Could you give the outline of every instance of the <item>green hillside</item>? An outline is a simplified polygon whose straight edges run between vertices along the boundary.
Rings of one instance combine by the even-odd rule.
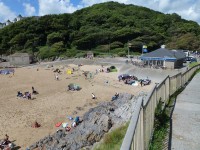
[[[146,44],[149,50],[153,50],[160,47],[160,45],[165,44],[170,49],[183,49],[196,50],[200,51],[200,27],[196,22],[184,20],[178,14],[164,14],[147,8],[131,5],[127,5],[114,2],[109,2],[98,4],[77,11],[72,14],[48,15],[41,17],[30,17],[0,29],[0,54],[10,54],[17,51],[33,53],[42,59],[44,58],[61,55],[71,57],[84,55],[85,52],[89,50],[95,51],[95,54],[107,53],[116,54],[122,56],[126,54],[128,40],[132,45],[129,51],[134,52],[141,52],[142,45]]]

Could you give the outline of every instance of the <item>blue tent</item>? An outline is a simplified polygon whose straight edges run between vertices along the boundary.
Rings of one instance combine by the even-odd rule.
[[[3,69],[5,70],[0,70],[0,74],[5,74],[6,75],[14,72],[14,69]]]

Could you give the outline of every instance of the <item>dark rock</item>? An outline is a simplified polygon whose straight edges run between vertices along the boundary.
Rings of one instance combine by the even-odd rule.
[[[89,111],[84,114],[82,118],[82,122],[75,128],[72,128],[68,133],[64,130],[60,130],[50,136],[48,136],[32,145],[31,148],[33,149],[38,147],[42,147],[42,145],[45,145],[46,149],[49,150],[74,150],[81,149],[85,147],[85,149],[90,148],[96,142],[100,141],[106,132],[107,133],[114,126],[122,124],[128,121],[130,118],[134,109],[134,106],[137,101],[135,97],[133,95],[124,93],[126,94],[120,94],[117,100],[109,102],[101,102],[97,107],[89,109]],[[75,112],[74,110],[73,115],[77,114],[76,110]],[[81,110],[81,109],[77,107],[77,109]]]

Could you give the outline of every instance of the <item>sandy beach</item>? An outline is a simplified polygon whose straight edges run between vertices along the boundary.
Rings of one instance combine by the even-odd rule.
[[[81,116],[91,108],[96,106],[99,102],[106,101],[110,101],[112,97],[116,92],[121,93],[130,93],[136,96],[141,91],[149,92],[155,84],[141,87],[140,85],[136,87],[119,82],[117,76],[121,73],[119,72],[109,73],[101,72],[95,75],[93,79],[86,79],[82,71],[90,71],[95,73],[96,69],[100,69],[101,65],[84,65],[80,67],[80,70],[74,72],[70,75],[66,73],[66,70],[74,67],[77,68],[77,65],[64,65],[62,66],[55,66],[51,68],[43,67],[33,67],[15,68],[15,75],[0,75],[0,107],[1,105],[0,114],[0,139],[2,139],[6,133],[10,136],[10,140],[14,142],[16,145],[22,147],[19,149],[24,149],[28,146],[47,135],[54,133],[58,128],[54,127],[57,122],[68,121],[67,116]],[[31,100],[16,97],[18,91],[25,92],[27,91],[32,92],[32,86],[40,93],[37,95],[33,95]],[[67,91],[67,87],[69,83],[78,83],[83,88],[79,91]],[[59,75],[59,81],[55,80],[55,74],[52,70],[57,68],[61,68],[62,74]],[[32,128],[31,125],[35,120],[42,126],[39,128]],[[90,93],[96,94],[97,99],[93,100]],[[76,110],[77,114],[73,115]],[[82,109],[77,109],[78,106]]]

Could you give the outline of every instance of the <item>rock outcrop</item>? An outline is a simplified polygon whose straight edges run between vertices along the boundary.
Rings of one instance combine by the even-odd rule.
[[[109,102],[104,102],[100,103],[97,107],[93,108],[91,108],[87,113],[86,112],[82,118],[83,120],[77,127],[73,128],[68,132],[63,128],[63,130],[59,130],[54,134],[46,137],[42,139],[30,146],[31,150],[36,148],[41,149],[43,148],[49,150],[75,150],[80,149],[84,147],[89,147],[93,145],[95,143],[100,141],[104,135],[106,133],[113,127],[119,126],[123,124],[129,120],[134,110],[138,97],[136,97],[130,94],[120,94],[118,98],[116,100]],[[144,96],[144,94],[141,95]]]

